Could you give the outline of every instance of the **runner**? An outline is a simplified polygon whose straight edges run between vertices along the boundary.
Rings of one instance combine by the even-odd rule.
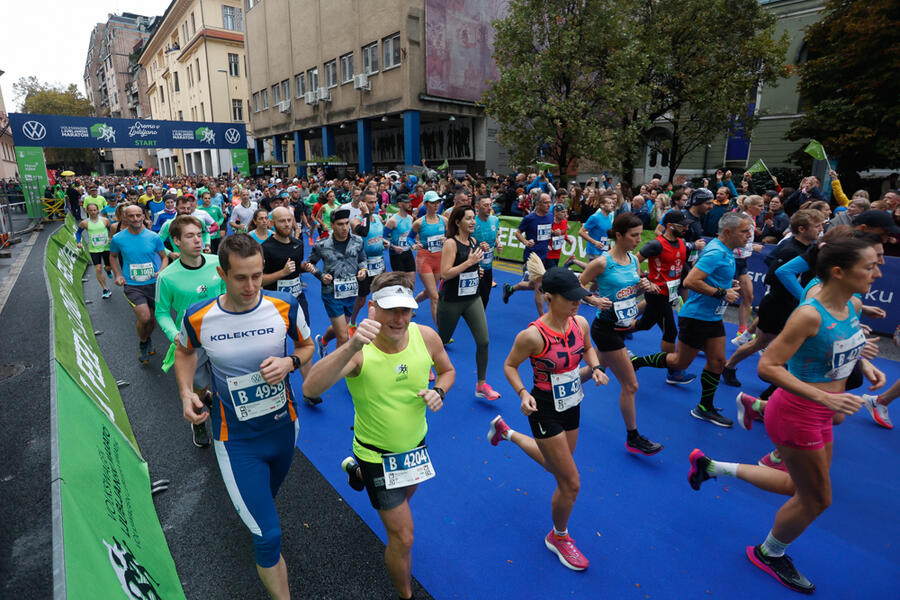
[[[414,218],[408,213],[411,207],[409,195],[400,193],[397,198],[398,213],[390,217],[385,225],[385,232],[389,237],[390,245],[389,260],[392,271],[398,271],[412,274],[413,281],[415,277],[415,260],[408,235],[412,228]]]
[[[140,206],[128,205],[123,210],[123,221],[127,228],[113,235],[110,245],[110,256],[112,269],[115,276],[114,283],[118,286],[123,286],[125,296],[135,313],[137,334],[139,341],[139,361],[143,364],[149,363],[151,355],[155,354],[151,336],[155,323],[153,311],[155,304],[155,288],[157,274],[169,263],[162,240],[156,234],[144,228],[144,214]]]
[[[587,242],[585,249],[588,261],[601,255],[610,249],[608,232],[613,226],[613,212],[615,207],[616,197],[614,193],[604,193],[600,197],[600,203],[597,209],[584,223],[577,235]]]
[[[441,274],[441,258],[446,229],[446,219],[438,213],[440,198],[436,195],[425,200],[426,214],[413,223],[411,235],[417,235],[418,241],[412,248],[417,251],[416,260],[416,271],[423,283],[425,289],[417,295],[416,301],[420,302],[427,297],[430,301],[433,321],[437,325],[438,284]]]
[[[222,237],[222,228],[224,227],[225,217],[221,208],[222,205],[221,194],[219,194],[219,204],[213,203],[211,193],[208,191],[201,194],[201,199],[202,205],[197,208],[209,215],[216,224],[216,230],[210,234],[210,249],[211,253],[216,254]],[[214,184],[210,187],[215,188]]]
[[[476,344],[476,358],[477,378],[475,396],[492,401],[501,397],[486,381],[486,377],[489,349],[489,337],[483,302],[478,294],[480,274],[483,269],[479,266],[485,254],[472,237],[475,226],[475,211],[471,206],[463,205],[453,209],[447,224],[446,238],[443,244],[441,259],[441,274],[442,282],[437,309],[437,329],[443,344],[449,344],[460,318],[464,318]]]
[[[160,272],[157,281],[155,301],[155,319],[171,344],[162,367],[163,372],[168,372],[174,362],[176,340],[185,311],[193,304],[216,297],[225,291],[224,284],[218,273],[219,260],[215,254],[203,255],[203,224],[197,219],[189,215],[181,215],[172,221],[169,229],[173,242],[181,251],[179,258]],[[198,366],[194,377],[193,390],[203,398],[208,398],[210,383],[206,353],[198,349],[197,358]],[[201,448],[210,446],[205,423],[197,424],[192,423],[192,437],[194,445]]]
[[[411,322],[412,312],[417,308],[408,274],[400,272],[379,274],[372,282],[372,299],[369,303],[369,317],[361,322],[350,341],[314,366],[304,381],[304,394],[318,397],[344,377],[353,400],[355,411],[354,424],[353,455],[343,460],[342,467],[348,474],[349,483],[357,492],[365,488],[386,529],[388,540],[385,556],[386,566],[399,597],[405,599],[412,598],[411,579],[411,551],[414,527],[409,502],[419,483],[435,476],[425,444],[427,428],[426,409],[438,411],[455,380],[455,371],[436,332],[431,328]],[[433,364],[437,374],[434,387],[428,390],[428,376]],[[404,467],[411,462],[417,466]]]
[[[299,426],[289,373],[310,360],[313,350],[308,327],[298,316],[298,304],[290,294],[260,290],[263,272],[262,248],[251,237],[239,234],[227,238],[221,243],[219,273],[225,284],[225,294],[193,305],[185,314],[176,347],[175,368],[185,419],[198,426],[211,417],[216,457],[228,493],[239,515],[252,534],[258,574],[272,598],[285,599],[290,597],[286,563],[281,553],[281,530],[274,498],[291,465]],[[209,413],[192,387],[197,363],[196,350],[206,349],[212,376],[213,402]],[[289,336],[295,343],[295,351],[288,355],[286,343]]]
[[[697,406],[690,411],[692,416],[721,427],[732,428],[733,422],[719,412],[713,404],[715,394],[725,362],[725,331],[722,319],[728,304],[737,301],[739,294],[734,278],[735,266],[733,248],[745,245],[749,237],[752,223],[744,214],[726,213],[719,221],[719,235],[704,248],[696,265],[690,270],[683,284],[692,292],[680,311],[678,327],[678,344],[674,353],[662,352],[647,356],[635,357],[631,361],[635,369],[650,367],[682,370],[687,368],[702,349],[706,354],[706,364],[701,375],[701,398]]]
[[[246,232],[252,227],[253,215],[257,208],[257,203],[250,200],[250,191],[245,189],[240,191],[240,203],[232,208],[229,223],[234,232],[241,233]]]
[[[738,336],[732,341],[735,345],[740,346],[753,339],[753,334],[747,331],[750,318],[750,313],[753,302],[753,284],[748,271],[747,262],[754,252],[761,252],[763,248],[762,244],[754,243],[756,221],[765,208],[763,198],[757,195],[751,195],[744,198],[742,206],[742,214],[750,219],[753,224],[750,230],[750,238],[745,245],[734,249],[736,261],[735,275],[738,280],[741,295],[738,310]]]
[[[552,529],[544,539],[545,546],[556,555],[564,566],[574,570],[584,570],[590,563],[577,548],[568,533],[568,521],[580,489],[579,473],[573,457],[578,437],[580,417],[580,404],[584,396],[581,384],[591,378],[598,385],[608,383],[608,378],[603,371],[589,337],[587,321],[578,312],[581,301],[591,295],[580,284],[573,272],[554,266],[543,275],[541,284],[550,310],[518,334],[504,365],[505,376],[520,398],[522,411],[528,418],[534,438],[512,430],[499,415],[491,421],[487,437],[494,447],[504,440],[510,440],[555,477],[557,486],[551,500]],[[529,393],[521,379],[518,368],[526,359],[530,359],[533,372],[533,386]],[[588,366],[579,369],[582,359]]]
[[[322,300],[331,323],[324,335],[316,335],[315,339],[319,355],[323,359],[327,351],[328,342],[332,339],[337,339],[337,347],[345,344],[349,338],[348,323],[359,288],[359,282],[366,278],[366,258],[363,239],[349,231],[349,210],[339,209],[332,212],[330,216],[333,235],[317,240],[310,254],[306,269],[322,282]],[[318,271],[315,266],[321,259],[323,263],[322,271]]]
[[[624,335],[633,328],[637,315],[637,295],[639,290],[648,291],[652,286],[649,280],[640,277],[637,258],[631,253],[641,241],[642,224],[640,219],[632,213],[624,213],[616,218],[608,234],[615,241],[611,250],[591,261],[579,278],[582,285],[587,287],[596,284],[598,295],[589,297],[585,301],[598,309],[589,333],[600,356],[601,363],[610,367],[620,384],[619,406],[626,428],[626,448],[629,452],[653,455],[664,447],[639,434],[636,423],[635,395],[638,389],[638,382],[624,342]]]
[[[529,257],[533,252],[542,260],[545,272],[557,264],[547,259],[553,221],[553,216],[549,214],[551,206],[551,199],[549,194],[544,193],[540,195],[534,211],[523,218],[520,223],[515,235],[517,239],[525,248],[523,255],[523,280],[513,286],[504,283],[503,290],[503,303],[508,303],[510,296],[516,291],[526,289],[533,289],[535,305],[539,316],[544,313],[544,301],[539,286],[539,282],[531,281],[528,274],[527,263]]]
[[[661,224],[664,229],[663,234],[645,244],[637,254],[637,260],[639,264],[647,259],[649,270],[648,279],[654,287],[644,293],[646,307],[640,319],[634,327],[635,331],[647,330],[658,324],[663,332],[660,348],[664,352],[675,352],[678,332],[672,305],[679,300],[679,290],[682,272],[687,262],[687,256],[696,249],[701,251],[706,244],[702,238],[694,242],[686,243],[682,238],[686,231],[686,218],[683,212],[672,210],[664,216]],[[666,382],[670,384],[690,384],[697,376],[684,371],[668,370]]]
[[[843,239],[822,247],[815,270],[824,283],[819,297],[803,301],[790,317],[785,328],[770,345],[759,363],[760,376],[777,384],[779,388],[772,397],[766,412],[766,430],[782,457],[788,473],[759,466],[713,461],[697,449],[691,451],[689,482],[696,491],[706,479],[723,475],[737,477],[761,489],[792,497],[777,511],[774,524],[763,543],[746,549],[749,560],[784,585],[797,591],[811,593],[816,587],[795,568],[785,553],[787,548],[831,504],[832,492],[829,472],[833,450],[833,417],[854,414],[864,404],[862,399],[845,391],[846,379],[853,370],[865,344],[865,336],[859,324],[861,302],[852,296],[856,293],[865,294],[878,275],[877,256],[871,245],[863,240]]]
[[[258,243],[262,244],[271,234],[269,227],[269,211],[263,208],[259,208],[253,213],[252,223],[252,227],[247,233]]]
[[[351,331],[355,326],[359,312],[367,300],[370,290],[372,279],[385,271],[384,250],[391,245],[384,238],[384,223],[382,218],[378,213],[377,198],[375,192],[367,189],[362,195],[362,201],[359,205],[361,219],[351,219],[351,224],[356,234],[362,237],[365,247],[367,276],[360,284],[359,292],[355,301],[350,325]]]
[[[94,269],[96,278],[102,290],[102,299],[109,299],[111,295],[107,282],[107,276],[112,277],[110,262],[110,235],[109,231],[110,221],[104,217],[99,216],[98,204],[92,203],[84,206],[89,217],[80,222],[76,234],[77,245],[79,249],[83,248],[83,231],[87,231],[87,247]]]
[[[202,222],[203,228],[202,236],[203,238],[203,250],[206,254],[210,252],[210,237],[208,223],[214,223],[210,215],[202,211],[197,211],[193,196],[188,193],[177,198],[176,203],[176,211],[177,215],[184,215],[193,216]],[[171,239],[170,230],[171,220],[164,222],[158,233],[158,234],[164,245],[173,250],[169,254],[170,261],[176,260],[179,256],[179,249]]]
[[[473,237],[484,254],[480,265],[483,270],[483,274],[480,280],[478,292],[485,310],[488,304],[493,283],[493,263],[495,255],[502,252],[503,246],[500,240],[499,218],[491,213],[492,209],[492,202],[490,196],[483,196],[478,200],[476,222]]]
[[[568,207],[562,204],[555,204],[553,212],[554,221],[551,230],[551,238],[547,255],[548,264],[558,265],[564,245],[567,241],[574,244],[575,240],[574,236],[568,235]],[[571,258],[565,262],[567,268],[574,260],[575,252],[574,250]],[[581,263],[582,268],[586,267],[586,264]]]

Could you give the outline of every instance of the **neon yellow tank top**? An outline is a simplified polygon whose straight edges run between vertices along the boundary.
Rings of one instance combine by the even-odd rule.
[[[106,251],[110,249],[110,239],[108,230],[99,216],[96,222],[88,218],[86,231],[88,244],[88,251],[96,253]]]
[[[426,406],[418,392],[428,387],[428,379],[432,361],[417,323],[411,323],[409,329],[409,339],[406,349],[394,354],[386,354],[370,343],[363,347],[363,364],[359,376],[346,378],[347,387],[352,396],[355,410],[353,451],[358,457],[366,462],[381,463],[381,456],[378,452],[362,447],[357,441],[393,452],[402,452],[415,448],[427,433]]]

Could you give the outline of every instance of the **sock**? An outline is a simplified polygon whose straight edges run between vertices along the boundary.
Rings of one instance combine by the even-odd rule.
[[[760,413],[763,413],[764,409],[764,407],[761,400],[762,399],[756,398],[752,404],[752,409]]]
[[[773,463],[777,464],[782,462],[782,458],[781,460],[778,456],[777,457],[774,451],[769,452],[769,458]]]
[[[736,477],[738,463],[733,463],[709,460],[711,461],[707,467],[707,472],[712,476],[724,475],[725,476]]]
[[[512,434],[516,432],[511,428],[510,428],[505,431],[505,432],[501,434],[502,438],[506,440],[510,440],[512,435]]]
[[[701,374],[701,393],[700,406],[706,410],[714,410],[713,401],[720,379],[720,374],[711,372],[704,368]]]
[[[765,541],[760,547],[761,553],[770,557],[779,557],[784,556],[786,549],[789,544],[781,542],[775,538],[770,530]]]
[[[768,385],[770,386],[758,397],[762,400],[768,400],[777,388],[777,386],[773,384]]]
[[[555,524],[553,528],[554,534],[558,537],[564,537],[568,536],[568,530],[560,531],[556,529]]]
[[[878,404],[886,406],[888,405],[887,403],[883,401],[882,395],[879,394],[876,398],[875,400],[875,404]]]
[[[627,441],[631,441],[635,439],[639,436],[637,428],[631,430],[627,430]]]
[[[667,368],[666,359],[667,353],[663,352],[659,352],[651,355],[637,357],[632,361],[634,366],[637,368],[647,367],[660,368]]]

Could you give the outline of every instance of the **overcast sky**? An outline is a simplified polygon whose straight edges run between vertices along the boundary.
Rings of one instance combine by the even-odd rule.
[[[64,84],[76,83],[84,94],[83,74],[91,31],[97,23],[106,23],[109,14],[126,12],[151,16],[162,16],[171,0],[90,0],[86,2],[72,2],[68,0],[25,0],[2,2],[3,31],[0,35],[0,70],[5,72],[0,78],[4,101],[8,112],[17,112],[19,107],[13,95],[13,84],[23,77],[33,75],[42,81]]]

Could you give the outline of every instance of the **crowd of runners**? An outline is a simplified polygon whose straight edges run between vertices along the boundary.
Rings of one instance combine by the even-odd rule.
[[[514,292],[532,290],[536,320],[524,319],[502,367],[532,434],[515,431],[501,414],[485,424],[492,446],[509,440],[556,479],[545,545],[566,568],[583,571],[590,564],[567,531],[580,486],[575,457],[582,399],[604,391],[581,387],[591,379],[597,387],[616,379],[628,453],[651,456],[664,448],[637,430],[638,370],[665,369],[668,385],[691,385],[698,377],[690,368],[702,352],[698,402],[689,415],[719,428],[750,427],[762,420],[774,448],[754,465],[715,461],[696,448],[689,456],[689,483],[697,491],[708,478],[730,476],[788,497],[761,543],[747,547],[748,560],[791,589],[810,593],[815,586],[795,568],[784,551],[829,506],[833,427],[864,406],[879,426],[892,428],[887,406],[900,394],[898,381],[878,395],[850,393],[868,382],[872,391],[890,383],[871,361],[878,353],[877,339],[859,319],[886,317],[884,310],[862,302],[899,237],[900,195],[890,188],[874,203],[863,190],[847,198],[834,172],[830,203],[812,176],[795,189],[782,189],[774,178],[758,191],[748,176],[736,187],[729,172],[717,172],[715,180],[675,186],[655,178],[637,190],[603,179],[557,187],[549,173],[517,174],[506,179],[452,178],[427,171],[330,180],[324,173],[302,178],[72,178],[47,192],[65,199],[78,225],[77,239],[92,260],[101,298],[108,299],[118,285],[134,311],[139,363],[149,365],[157,351],[150,336],[157,324],[170,342],[160,366],[174,373],[195,446],[213,446],[229,497],[253,537],[258,574],[273,599],[291,596],[274,498],[291,465],[299,427],[297,398],[316,407],[327,390],[344,378],[355,405],[351,453],[341,465],[353,490],[365,491],[387,530],[386,568],[400,598],[411,598],[412,497],[418,485],[435,476],[426,442],[428,411],[439,411],[449,393],[497,402],[498,367],[488,370],[490,312],[504,312]],[[494,262],[503,249],[499,214],[522,216],[514,237],[524,249],[522,282],[500,288],[502,302],[490,304]],[[744,380],[758,377],[770,386],[759,398],[739,391],[732,410],[715,406],[720,381],[737,388],[740,361],[761,351],[758,373],[740,368]],[[472,335],[476,374],[457,373],[445,349],[455,336]],[[766,254],[768,293],[754,299],[747,259],[764,249],[760,242],[778,245]],[[626,348],[633,333],[656,327],[661,333],[659,353],[636,357]],[[738,303],[739,334],[730,357],[723,320],[728,306]],[[306,287],[317,284],[328,322],[311,322]],[[561,254],[579,243],[586,247],[587,261]],[[303,391],[292,388],[288,374],[300,370]],[[593,308],[591,322],[579,313],[583,303]],[[642,244],[642,232],[654,228],[656,236]],[[569,220],[583,225],[571,236]],[[519,373],[528,359],[532,374]],[[460,318],[469,334],[458,332]]]

